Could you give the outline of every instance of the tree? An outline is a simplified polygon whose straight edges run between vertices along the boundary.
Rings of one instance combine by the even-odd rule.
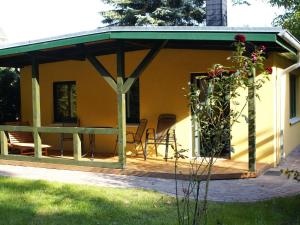
[[[18,71],[14,69],[4,68],[0,68],[0,122],[15,121],[20,117],[20,83]]]
[[[268,0],[269,4],[273,6],[282,7],[285,9],[285,13],[276,17],[273,21],[273,25],[282,27],[289,30],[293,35],[299,39],[300,39],[300,1],[298,0]],[[251,4],[251,0],[246,0],[248,1],[242,0],[233,0],[233,5],[242,5],[244,4],[249,5]]]
[[[277,26],[281,26],[284,28],[290,30],[293,35],[299,39],[300,37],[300,1],[298,0],[269,0],[270,4],[273,6],[284,7],[285,9],[286,10],[284,14],[279,16],[274,19],[273,24]]]
[[[104,2],[112,6],[113,9],[106,11],[101,12],[101,15],[105,18],[102,22],[109,25],[130,26],[145,26],[149,25],[162,26],[187,26],[198,25],[204,21],[205,17],[205,0],[104,0]]]

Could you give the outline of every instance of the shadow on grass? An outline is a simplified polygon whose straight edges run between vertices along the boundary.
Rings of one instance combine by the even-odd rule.
[[[176,224],[176,214],[175,203],[173,199],[156,193],[133,190],[124,190],[105,188],[77,186],[73,186],[64,184],[53,184],[41,181],[30,181],[0,177],[0,225],[35,225],[39,224],[46,225],[51,224],[56,225],[73,224],[71,225],[81,224],[85,225],[110,224],[116,225],[120,224],[124,225],[145,224],[149,225],[164,224]]]
[[[6,171],[0,170],[0,176],[1,176],[9,177],[14,175],[16,174],[12,173]]]
[[[174,198],[164,196],[158,193],[131,189],[101,188],[92,186],[74,185],[70,185],[58,183],[51,183],[43,181],[34,181],[11,178],[0,177],[0,225],[113,225],[177,225],[177,219],[176,208]],[[209,224],[215,225],[215,224],[230,225],[290,225],[300,224],[300,217],[299,213],[300,203],[300,195],[297,196],[284,198],[278,198],[266,201],[253,203],[210,203],[209,208]]]

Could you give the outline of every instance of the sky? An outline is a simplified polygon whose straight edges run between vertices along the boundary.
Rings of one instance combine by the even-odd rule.
[[[0,26],[6,35],[9,43],[26,41],[48,37],[83,31],[96,29],[98,27],[103,26],[99,12],[108,8],[101,0],[14,0],[1,0]],[[272,21],[275,16],[284,11],[280,9],[273,8],[268,5],[262,0],[253,0],[251,6],[232,6],[231,0],[228,0],[228,26],[242,27],[246,26],[257,27],[270,27]]]

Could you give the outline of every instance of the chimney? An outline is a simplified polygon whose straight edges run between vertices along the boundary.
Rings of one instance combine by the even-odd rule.
[[[227,0],[206,0],[206,26],[227,26]]]

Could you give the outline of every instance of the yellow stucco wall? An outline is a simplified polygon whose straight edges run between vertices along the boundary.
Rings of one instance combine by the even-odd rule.
[[[257,162],[272,163],[274,162],[274,106],[274,99],[276,80],[276,72],[269,76],[269,80],[265,80],[263,87],[256,92],[259,96],[260,99],[256,98],[256,144],[257,145],[256,154]],[[245,122],[244,116],[239,117],[239,123],[237,123],[233,126],[232,135],[233,135],[232,144],[234,151],[232,155],[232,159],[238,161],[248,161],[248,128]],[[240,89],[241,96],[237,99],[240,103],[236,110],[240,111],[243,108],[248,91],[243,89]],[[269,56],[266,62],[266,66],[271,66],[273,62],[273,56]],[[247,104],[242,114],[248,117],[248,109]]]
[[[162,50],[143,74],[140,79],[140,118],[148,118],[148,127],[156,127],[158,115],[164,113],[172,113],[177,115],[176,133],[178,140],[182,147],[191,149],[192,136],[191,132],[190,111],[185,93],[181,88],[187,88],[191,72],[205,72],[215,63],[227,64],[226,58],[232,53],[223,51],[177,50]],[[40,72],[41,104],[42,125],[47,126],[53,124],[53,81],[76,81],[77,89],[77,113],[82,126],[117,126],[117,100],[116,95],[110,87],[87,61],[67,61],[40,65]],[[272,162],[274,158],[274,129],[273,125],[274,115],[274,87],[276,79],[271,78],[260,92],[261,101],[257,101],[257,156],[259,162]],[[233,128],[233,142],[235,151],[232,155],[232,159],[239,161],[247,161],[248,157],[247,148],[247,125],[243,119]],[[22,121],[31,121],[32,114],[31,105],[31,67],[26,67],[21,70]],[[97,139],[96,148],[98,152],[113,152],[116,137],[98,135]],[[126,74],[130,74],[145,55],[144,51],[126,53]],[[109,55],[98,57],[101,61],[112,74],[116,74],[115,56]],[[43,134],[42,138],[44,143],[50,143],[54,148],[59,149],[58,135]],[[85,146],[88,146],[88,139],[86,135],[85,140]],[[162,147],[159,152],[163,153]]]
[[[289,74],[282,74],[284,68],[286,68],[291,65],[292,65],[292,62],[281,56],[277,55],[275,59],[275,62],[277,66],[277,72],[280,76],[281,88],[284,89],[280,92],[284,93],[283,98],[284,102],[282,102],[284,109],[284,113],[283,118],[284,116],[283,133],[283,145],[284,153],[287,155],[300,144],[299,138],[300,136],[300,124],[299,122],[295,124],[290,124],[290,78]],[[300,117],[300,102],[299,104],[300,96],[300,79],[297,79],[296,90],[297,88],[297,95],[296,99],[297,103],[296,108],[297,113],[297,117]],[[293,71],[293,72],[300,76],[300,71],[299,69],[295,71]]]

